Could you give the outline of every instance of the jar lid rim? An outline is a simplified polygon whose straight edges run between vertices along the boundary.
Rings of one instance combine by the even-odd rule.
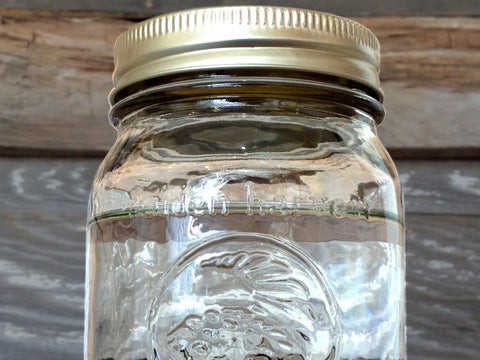
[[[352,20],[326,13],[310,10],[286,7],[258,6],[227,6],[203,8],[175,12],[158,16],[136,24],[119,36],[115,42],[114,53],[115,70],[113,75],[114,93],[134,83],[159,76],[196,71],[213,70],[262,68],[298,70],[342,77],[362,83],[373,89],[383,98],[379,80],[380,52],[379,41],[369,29]]]

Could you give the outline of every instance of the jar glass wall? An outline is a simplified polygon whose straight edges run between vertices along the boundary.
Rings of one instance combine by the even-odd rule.
[[[260,66],[251,68],[209,69],[153,76],[120,86],[112,94],[111,121],[118,131],[117,139],[97,172],[90,197],[88,238],[85,359],[150,359],[187,360],[206,359],[311,359],[405,359],[405,285],[403,209],[399,179],[392,161],[377,136],[376,126],[383,118],[382,93],[367,81],[358,81],[350,77],[288,68],[265,69]],[[136,71],[119,75],[123,79]]]

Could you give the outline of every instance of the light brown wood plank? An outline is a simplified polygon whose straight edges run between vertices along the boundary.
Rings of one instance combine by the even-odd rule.
[[[468,18],[358,18],[360,22],[367,26],[376,34],[382,44],[381,76],[386,98],[385,104],[387,111],[386,121],[379,127],[380,137],[395,157],[456,157],[470,152],[472,156],[480,156],[480,123],[478,114],[480,109],[480,44],[480,19]]]
[[[6,9],[17,9],[40,10],[71,12],[79,11],[108,12],[116,13],[122,16],[144,17],[182,9],[210,6],[233,5],[266,5],[304,7],[334,13],[345,16],[425,16],[434,15],[441,16],[480,15],[478,4],[475,0],[459,0],[454,2],[445,0],[409,0],[405,1],[397,0],[388,1],[374,0],[357,1],[351,0],[342,1],[326,0],[320,2],[313,0],[251,0],[247,1],[231,0],[216,1],[212,0],[203,0],[199,1],[187,0],[179,2],[152,0],[141,1],[131,0],[116,1],[112,0],[105,1],[85,0],[81,1],[69,0],[3,0],[1,8]]]
[[[480,48],[480,22],[475,18],[446,18],[424,17],[418,18],[410,17],[404,18],[398,17],[356,18],[355,19],[372,30],[379,39],[382,47],[382,77],[383,81],[400,80],[407,80],[409,85],[413,86],[418,85],[443,85],[447,87],[459,85],[458,91],[464,91],[471,87],[478,89],[480,82],[480,75],[471,71],[479,66],[480,62],[479,54]]]
[[[0,172],[3,176],[0,187],[0,360],[24,360],[35,354],[35,360],[82,359],[84,259],[84,230],[89,187],[99,160],[0,158]],[[480,314],[477,310],[480,306],[480,169],[479,162],[457,161],[398,161],[398,167],[405,186],[407,203],[407,297],[408,319],[408,354],[410,359],[427,360],[442,360],[453,359],[476,360],[480,351]],[[436,208],[434,204],[439,198],[446,204]],[[428,214],[428,210],[441,213],[436,215]]]
[[[68,20],[3,19],[0,25],[0,75],[2,82],[0,89],[0,148],[34,152],[69,152],[104,153],[113,141],[115,131],[107,124],[106,117],[108,106],[106,98],[111,86],[112,57],[112,45],[118,33],[130,24],[122,21]]]
[[[133,23],[122,20],[85,18],[81,19],[34,18],[28,17],[2,17],[0,23],[0,75],[2,82],[0,89],[0,153],[7,154],[100,155],[105,153],[114,140],[114,131],[106,122],[108,107],[106,99],[111,86],[112,46],[116,35]],[[386,95],[387,118],[378,131],[388,149],[397,157],[480,157],[480,123],[478,119],[480,96],[480,18],[391,18],[358,18],[379,36],[383,46],[383,85]]]
[[[412,86],[400,81],[387,81],[382,84],[386,95],[385,107],[387,113],[384,122],[379,126],[378,131],[381,140],[395,158],[435,158],[439,159],[454,158],[480,158],[480,123],[479,119],[480,103],[480,90],[472,90],[464,93],[454,88],[439,86],[432,80],[431,86],[420,87]]]

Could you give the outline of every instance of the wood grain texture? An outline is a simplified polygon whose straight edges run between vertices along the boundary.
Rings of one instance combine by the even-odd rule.
[[[77,11],[86,12],[110,12],[119,16],[140,17],[146,17],[183,9],[210,6],[235,5],[266,5],[300,7],[314,9],[334,13],[345,16],[434,16],[443,16],[480,15],[480,9],[476,0],[459,0],[455,1],[441,0],[394,0],[390,1],[372,0],[357,1],[351,0],[338,1],[332,0],[324,0],[320,2],[313,0],[205,0],[198,1],[188,0],[176,2],[161,0],[126,0],[120,1],[110,0],[106,1],[86,0],[79,1],[71,0],[3,0],[0,9],[19,9],[73,12]]]
[[[478,310],[480,305],[480,240],[479,236],[480,226],[480,217],[472,217],[417,215],[407,215],[407,331],[408,357],[415,360],[462,359],[478,359],[480,352],[480,314]]]
[[[69,156],[103,155],[113,142],[114,131],[107,123],[107,95],[111,88],[112,46],[116,36],[133,23],[129,21],[100,18],[42,18],[5,16],[0,18],[0,75],[2,82],[0,89],[0,154],[49,154]],[[382,44],[382,80],[386,96],[387,118],[378,130],[384,143],[396,157],[480,157],[480,123],[478,119],[480,97],[480,18],[370,18],[356,19],[376,32]]]
[[[86,201],[92,176],[99,160],[73,162],[67,161],[0,159],[0,172],[3,176],[0,185],[0,354],[1,360],[45,359],[82,359],[83,323]]]
[[[402,184],[407,212],[412,214],[465,215],[480,215],[480,161],[396,161],[397,167]],[[480,242],[480,235],[477,236]]]
[[[81,359],[83,338],[84,228],[89,187],[100,160],[0,158],[0,172],[3,176],[0,188],[0,360],[23,360],[34,356],[39,360],[64,359]],[[454,161],[398,161],[398,166],[405,190],[407,213],[407,297],[408,319],[408,354],[410,359],[418,360],[477,359],[480,352],[480,312],[480,173],[480,162]],[[438,200],[442,201],[441,206],[435,206]]]
[[[0,27],[0,75],[2,82],[0,89],[0,147],[6,149],[22,149],[26,151],[67,152],[105,152],[113,141],[114,133],[106,121],[108,106],[106,97],[111,87],[112,55],[112,45],[118,32],[128,26],[126,22],[83,20],[68,20],[2,19]]]

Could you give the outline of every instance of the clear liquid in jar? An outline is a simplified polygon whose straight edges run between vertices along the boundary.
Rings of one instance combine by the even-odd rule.
[[[91,307],[87,311],[92,321],[88,326],[88,354],[95,359],[135,360],[140,359],[185,360],[212,359],[246,360],[287,359],[291,360],[344,359],[403,359],[405,332],[404,305],[404,270],[402,226],[399,222],[381,217],[362,218],[312,215],[283,216],[232,214],[228,216],[127,216],[120,214],[110,214],[92,222],[89,227],[89,302]]]

